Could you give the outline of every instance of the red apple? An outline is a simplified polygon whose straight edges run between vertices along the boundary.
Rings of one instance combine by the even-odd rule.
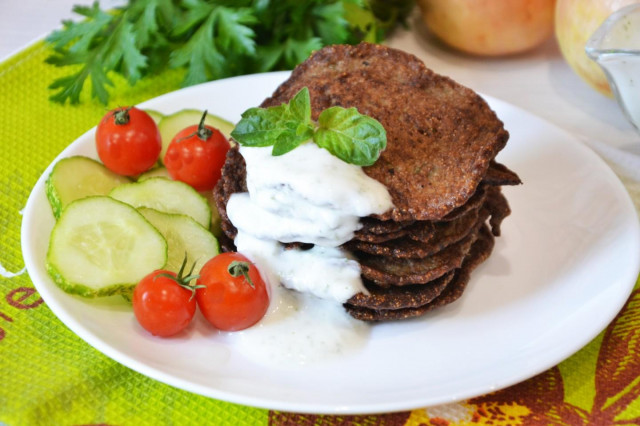
[[[431,32],[450,46],[465,52],[478,55],[495,56],[513,54],[534,48],[553,34],[553,21],[555,0],[418,0],[422,13],[423,19]]]
[[[638,0],[558,0],[555,13],[555,31],[557,40],[561,50],[567,62],[574,70],[579,75],[594,88],[605,95],[611,96],[611,91],[605,76],[599,65],[589,58],[585,52],[585,44],[590,37],[611,13],[629,4],[638,3]]]

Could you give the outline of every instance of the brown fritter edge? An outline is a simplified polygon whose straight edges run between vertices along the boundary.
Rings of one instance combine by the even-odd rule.
[[[355,306],[347,304],[344,305],[347,312],[355,318],[360,320],[373,322],[395,320],[401,320],[420,316],[436,308],[444,306],[453,302],[459,299],[464,291],[471,277],[471,272],[480,264],[488,258],[495,244],[493,236],[486,225],[481,228],[479,237],[473,245],[469,255],[465,260],[461,268],[456,270],[454,278],[440,295],[431,302],[419,307],[412,308],[390,309],[372,309]]]

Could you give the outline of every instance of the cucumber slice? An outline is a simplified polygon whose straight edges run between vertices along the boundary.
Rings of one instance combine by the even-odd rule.
[[[126,204],[105,196],[91,196],[73,202],[67,206],[52,230],[46,260],[46,269],[56,284],[66,292],[85,297],[95,297],[129,293],[142,278],[149,273],[164,266],[167,258],[167,242],[158,230],[154,227],[134,208]]]
[[[219,237],[222,231],[221,228],[221,219],[215,203],[213,191],[202,191],[204,192],[199,192],[208,202],[211,212],[211,216],[210,229],[214,236]],[[172,179],[170,175],[165,167],[157,167],[145,173],[144,173],[138,177],[138,182],[140,182],[153,177],[163,177],[168,179]]]
[[[184,109],[173,114],[165,116],[158,124],[158,128],[161,135],[162,143],[162,149],[160,155],[159,160],[162,164],[170,143],[177,133],[189,126],[199,124],[203,111],[192,109]],[[230,134],[235,126],[230,122],[218,116],[217,116],[208,113],[204,123],[219,130],[229,140]]]
[[[221,218],[216,205],[213,191],[208,191],[204,192],[199,192],[207,201],[211,210],[211,218],[210,229],[213,234],[216,238],[220,237],[222,232],[221,225]]]
[[[167,169],[163,166],[159,166],[152,169],[138,176],[137,181],[140,182],[147,179],[154,177],[162,177],[166,178],[171,179]]]
[[[219,253],[219,245],[217,239],[205,228],[190,217],[185,215],[164,213],[150,208],[142,207],[138,211],[166,238],[168,246],[167,264],[163,268],[178,273],[186,254],[187,258],[187,271],[195,261],[196,265],[193,271],[197,273],[206,262]]]
[[[211,210],[205,198],[191,187],[185,183],[160,177],[154,177],[138,182],[121,185],[113,189],[109,195],[114,198],[135,207],[149,207],[167,213],[173,213],[184,214],[191,217],[203,226],[208,229],[211,221]]]
[[[164,117],[164,115],[163,114],[157,111],[148,109],[144,109],[144,110],[154,121],[157,125]]]
[[[45,192],[53,211],[54,217],[59,218],[64,208],[74,200],[94,195],[106,195],[114,188],[124,183],[132,182],[128,178],[112,172],[99,162],[90,158],[82,156],[74,156],[62,159],[55,164],[45,184]]]

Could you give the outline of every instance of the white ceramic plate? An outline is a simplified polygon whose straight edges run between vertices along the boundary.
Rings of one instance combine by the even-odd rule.
[[[460,400],[496,390],[528,378],[560,362],[590,341],[611,321],[629,295],[640,268],[640,233],[636,212],[622,184],[602,160],[568,134],[529,113],[495,99],[487,98],[512,135],[498,159],[519,174],[525,185],[504,189],[513,211],[503,224],[503,236],[498,238],[492,256],[475,271],[465,294],[458,302],[416,320],[375,325],[365,348],[333,361],[299,368],[264,367],[239,355],[223,337],[199,321],[177,339],[152,338],[137,327],[131,311],[119,303],[85,301],[63,293],[50,280],[44,268],[49,233],[54,222],[43,186],[51,168],[47,169],[34,188],[25,208],[22,229],[22,246],[27,268],[36,288],[54,313],[76,334],[109,357],[145,375],[183,389],[216,398],[259,407],[300,412],[357,414],[403,410]],[[186,107],[204,108],[235,122],[246,108],[259,104],[288,74],[272,73],[223,80],[174,92],[141,105],[167,114]],[[59,155],[64,157],[76,154],[95,156],[93,130],[80,137]]]

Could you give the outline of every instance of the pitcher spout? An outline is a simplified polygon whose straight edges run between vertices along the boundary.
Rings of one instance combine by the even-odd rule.
[[[620,9],[609,16],[587,42],[585,49],[588,56],[599,64],[606,76],[613,93],[616,99],[626,116],[639,132],[640,130],[640,2]]]

